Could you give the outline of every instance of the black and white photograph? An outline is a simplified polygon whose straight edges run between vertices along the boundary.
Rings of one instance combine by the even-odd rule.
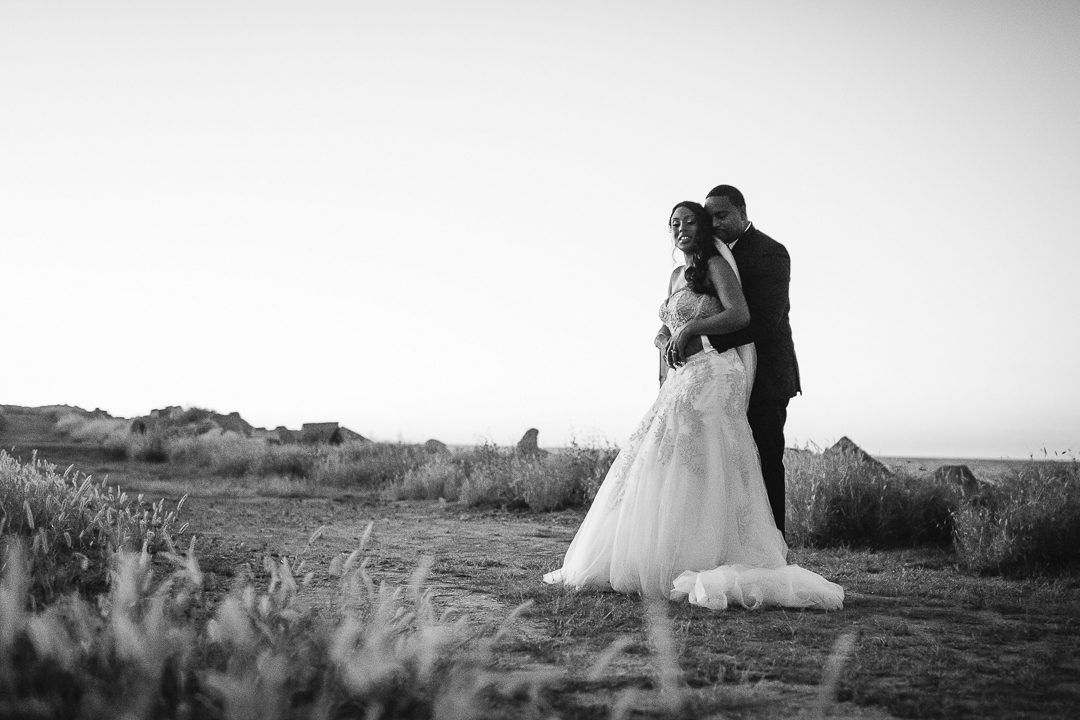
[[[527,3],[491,0],[0,0],[0,719],[173,720],[853,718],[1080,718],[1080,212],[1080,5],[1070,0],[582,0]]]

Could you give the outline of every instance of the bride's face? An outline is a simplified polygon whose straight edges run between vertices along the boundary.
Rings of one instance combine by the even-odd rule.
[[[694,214],[688,207],[678,207],[670,218],[670,228],[675,247],[685,253],[691,253],[698,231],[697,220]]]

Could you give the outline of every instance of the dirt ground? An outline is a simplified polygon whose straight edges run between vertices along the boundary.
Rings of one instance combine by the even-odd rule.
[[[183,510],[211,589],[223,596],[239,568],[246,564],[258,572],[265,556],[296,558],[305,564],[299,575],[314,570],[312,581],[300,591],[299,599],[311,607],[332,613],[340,599],[340,580],[327,572],[334,557],[356,549],[369,523],[374,524],[366,552],[374,581],[405,586],[419,565],[431,562],[426,582],[440,610],[466,615],[477,627],[498,628],[516,607],[497,591],[507,577],[532,572],[538,589],[541,584],[537,563],[556,568],[584,514],[577,511],[539,515],[501,511],[475,511],[444,503],[421,501],[382,501],[377,498],[345,495],[336,497],[189,497]],[[605,648],[586,643],[559,643],[559,653],[535,652],[557,632],[545,618],[526,613],[514,621],[498,663],[506,670],[550,673],[551,678],[567,678],[594,665]],[[606,681],[595,688],[579,688],[580,682],[553,683],[571,696],[560,708],[570,716],[601,717],[619,701],[620,691],[629,683],[650,687],[657,670],[646,653],[625,654],[608,668]],[[817,698],[816,686],[763,681],[755,684],[754,717],[794,717],[798,708]],[[889,718],[888,713],[843,702],[834,707],[829,717]],[[645,712],[659,701],[643,694],[634,705]],[[326,526],[316,541],[308,544],[313,533]]]
[[[1043,613],[1021,605],[1029,590],[997,579],[956,586],[938,577],[956,573],[947,563],[933,557],[796,551],[793,559],[845,584],[848,595],[844,612],[830,613],[737,610],[719,614],[681,606],[671,610],[691,692],[703,697],[703,706],[724,708],[723,717],[803,717],[816,702],[833,640],[844,633],[856,636],[859,682],[828,710],[827,717],[892,718],[886,708],[908,717],[1077,717],[1067,708],[1080,704],[1080,630],[1061,608]],[[355,550],[369,523],[374,524],[366,555],[374,582],[405,585],[419,565],[431,562],[427,583],[440,609],[464,613],[479,627],[498,627],[522,599],[536,599],[537,608],[516,620],[498,660],[504,670],[548,673],[563,717],[607,717],[629,688],[654,689],[658,669],[649,651],[628,652],[615,659],[600,682],[581,681],[615,636],[606,630],[595,639],[550,609],[561,600],[539,581],[543,570],[556,568],[583,515],[579,510],[539,515],[496,510],[477,511],[439,502],[383,500],[376,496],[233,497],[195,494],[183,508],[211,589],[223,596],[244,563],[259,573],[264,556],[294,558],[315,574],[299,599],[322,612],[332,612],[339,599],[339,580],[327,572],[334,557]],[[598,594],[596,603],[612,603],[610,612],[641,612],[640,601],[614,602]],[[659,696],[655,692],[638,695],[633,706],[647,715]],[[1003,693],[1016,704],[994,710],[985,693]],[[997,673],[1012,673],[1013,689],[998,687]],[[1075,610],[1080,590],[1073,589],[1067,603]],[[926,586],[918,598],[904,588]],[[626,634],[641,635],[640,627],[629,627]],[[321,527],[325,529],[312,544],[308,540]]]

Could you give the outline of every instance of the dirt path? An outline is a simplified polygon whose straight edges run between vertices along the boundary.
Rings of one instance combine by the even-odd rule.
[[[541,570],[557,566],[581,519],[581,512],[550,513],[542,516],[501,511],[475,511],[436,502],[394,502],[346,495],[341,497],[293,497],[285,498],[189,497],[184,509],[210,588],[223,597],[238,571],[246,562],[259,575],[264,556],[297,558],[304,563],[301,573],[315,572],[311,582],[299,592],[300,601],[331,614],[341,601],[340,580],[328,573],[333,558],[356,549],[369,523],[375,524],[366,551],[373,581],[406,586],[419,565],[430,561],[426,584],[440,610],[467,615],[472,623],[488,629],[501,626],[518,604],[504,598],[507,586],[540,583]],[[623,653],[614,659],[600,684],[579,681],[604,651],[603,644],[578,642],[563,637],[555,653],[549,651],[557,631],[544,617],[538,620],[526,613],[511,624],[497,661],[504,670],[547,673],[564,695],[561,711],[572,717],[601,717],[634,687],[644,689],[632,698],[635,709],[647,712],[661,701],[658,693],[648,691],[657,676],[653,657],[645,651]],[[759,680],[749,687],[745,682],[729,688],[699,687],[696,693],[728,692],[736,717],[793,717],[817,698],[817,685]],[[887,713],[846,703],[834,706],[829,717],[887,718]],[[317,540],[309,545],[310,536],[325,525]]]
[[[235,567],[247,563],[257,570],[266,556],[299,558],[316,575],[300,596],[314,606],[331,606],[337,599],[339,580],[327,574],[334,557],[356,550],[370,522],[374,528],[367,546],[369,572],[375,581],[405,585],[425,559],[432,561],[427,581],[446,608],[463,608],[480,602],[468,596],[483,591],[484,575],[513,566],[515,559],[548,555],[557,562],[573,534],[578,520],[568,514],[541,517],[500,512],[463,512],[459,507],[433,503],[399,502],[383,503],[347,495],[339,498],[306,497],[268,498],[189,497],[184,508],[190,534],[196,534],[198,554],[212,564],[213,574],[230,577]],[[320,527],[325,527],[313,544],[308,541]]]

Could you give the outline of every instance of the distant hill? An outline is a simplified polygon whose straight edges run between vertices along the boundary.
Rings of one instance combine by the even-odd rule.
[[[0,446],[38,446],[69,442],[81,442],[80,438],[71,436],[71,428],[80,424],[78,420],[89,422],[96,420],[112,421],[118,425],[122,424],[136,432],[158,427],[173,429],[183,428],[196,434],[217,428],[250,437],[267,431],[256,428],[242,418],[238,412],[223,414],[199,408],[186,409],[176,406],[151,411],[149,415],[131,419],[114,416],[102,409],[86,410],[77,406],[59,405],[28,407],[13,405],[0,405]]]
[[[64,439],[62,434],[57,431],[56,426],[59,419],[69,415],[79,416],[87,419],[96,418],[113,418],[106,411],[99,409],[89,411],[76,406],[62,405],[54,405],[38,407],[27,407],[12,405],[0,405],[0,438],[5,446],[55,443]]]
[[[155,430],[170,430],[187,432],[193,434],[201,434],[216,429],[235,433],[249,438],[258,433],[265,433],[264,428],[256,428],[242,418],[237,411],[224,415],[212,410],[192,407],[187,409],[177,406],[171,406],[163,409],[152,410],[149,415],[135,418],[131,421],[131,432],[144,433]]]

